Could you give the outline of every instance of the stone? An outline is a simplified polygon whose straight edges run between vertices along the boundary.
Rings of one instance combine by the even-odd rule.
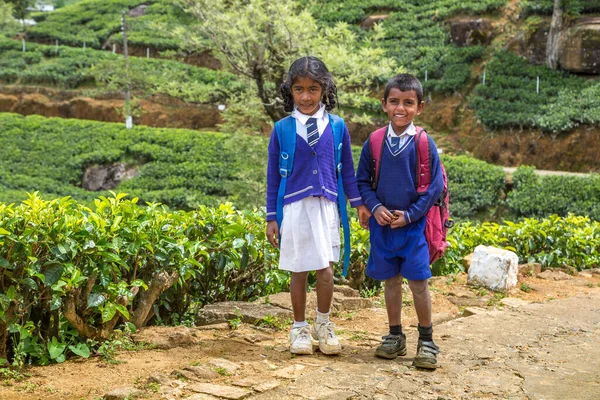
[[[136,7],[130,10],[128,14],[129,17],[133,17],[133,18],[142,16],[146,15],[146,10],[148,6],[144,4],[141,5]]]
[[[198,393],[186,398],[186,400],[217,400],[220,398],[207,394],[202,393]]]
[[[459,307],[486,307],[488,300],[484,298],[469,298],[457,297],[449,296],[448,299],[450,302]]]
[[[290,366],[274,372],[274,376],[281,378],[288,379],[293,379],[297,378],[302,375],[302,372],[305,368],[305,366],[297,364]]]
[[[335,285],[334,288],[334,293],[340,293],[344,296],[349,297],[360,297],[360,292],[357,290],[345,285]]]
[[[572,279],[572,276],[567,274],[563,271],[557,270],[548,269],[541,273],[537,274],[537,277],[541,279],[550,280],[560,281],[561,280],[568,280]]]
[[[289,318],[292,313],[288,310],[274,305],[255,302],[253,303],[238,301],[229,301],[206,305],[200,310],[196,316],[196,326],[208,325],[227,322],[237,318],[246,323],[255,324],[267,317],[272,317]]]
[[[218,373],[211,369],[207,367],[203,366],[188,366],[183,369],[186,371],[192,372],[199,379],[206,380],[210,380],[218,378],[220,376]]]
[[[522,264],[518,266],[519,274],[519,276],[525,277],[534,276],[538,274],[542,271],[542,265],[539,263],[528,263],[526,264]]]
[[[123,181],[138,176],[138,166],[129,166],[126,164],[120,162],[108,165],[94,165],[87,167],[83,175],[82,184],[83,188],[90,191],[97,191],[114,189]]]
[[[389,16],[385,14],[381,14],[383,15],[372,15],[366,18],[360,25],[360,27],[366,30],[369,30],[373,28],[375,24],[377,24],[382,22]]]
[[[433,313],[432,316],[432,321],[434,325],[436,325],[455,319],[455,318],[454,314],[447,312],[443,312],[445,313]]]
[[[156,383],[162,385],[168,385],[170,382],[170,380],[166,375],[158,373],[154,373],[147,378],[147,383]]]
[[[593,275],[600,275],[600,268],[596,268],[587,270],[589,272]]]
[[[465,272],[468,272],[469,269],[472,261],[473,255],[473,253],[471,253],[463,258],[462,260],[462,264]]]
[[[133,387],[126,387],[114,389],[104,395],[103,400],[127,400],[137,398],[141,398],[145,393],[142,391]]]
[[[218,368],[222,368],[230,375],[235,373],[240,367],[241,366],[237,364],[225,359],[220,358],[218,359],[213,359],[209,361],[209,365],[210,364]]]
[[[175,370],[171,372],[170,376],[174,378],[183,378],[189,380],[195,381],[199,380],[199,378],[196,374],[191,371],[187,370]]]
[[[280,386],[281,384],[280,382],[276,380],[271,380],[273,381],[266,381],[252,387],[254,390],[260,393],[266,392],[266,391],[274,389]]]
[[[450,42],[460,47],[464,46],[481,45],[488,45],[493,37],[494,29],[491,20],[484,18],[479,18],[475,19],[466,17],[459,17],[448,20],[450,35]]]
[[[196,344],[196,339],[194,336],[194,330],[184,326],[171,327],[161,326],[144,327],[136,333],[132,335],[133,340],[137,342],[141,342],[153,345],[159,349],[171,349],[177,347],[184,347],[194,345]]]
[[[232,385],[242,387],[251,388],[256,391],[261,393],[275,388],[280,386],[280,382],[276,380],[272,380],[264,381],[264,378],[257,376],[252,376],[254,377],[249,377],[233,382],[232,381]]]
[[[587,271],[582,271],[578,273],[579,278],[580,277],[587,278],[591,278],[593,277],[592,273],[591,273]]]
[[[488,313],[488,310],[484,309],[486,308],[474,307],[466,307],[463,312],[462,316],[465,317],[482,314]]]
[[[559,62],[561,69],[574,73],[579,73],[596,74],[600,73],[600,17],[584,17],[575,21],[563,35],[562,45],[559,54]]]
[[[483,286],[495,291],[506,291],[515,287],[517,283],[518,261],[518,256],[513,252],[488,246],[479,245],[475,248],[474,255],[469,272],[468,283],[472,285]]]
[[[503,298],[500,302],[505,305],[514,308],[518,308],[530,304],[529,302],[517,298],[505,297],[507,298]]]
[[[228,322],[222,322],[224,323],[219,323],[207,325],[200,326],[196,327],[196,330],[200,331],[213,330],[230,330],[231,328]]]
[[[236,400],[249,396],[252,392],[245,389],[234,387],[209,383],[196,383],[198,384],[188,385],[186,389],[194,392],[207,394],[227,399]]]

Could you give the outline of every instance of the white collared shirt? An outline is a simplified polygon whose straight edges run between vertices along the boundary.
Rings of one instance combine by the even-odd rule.
[[[320,136],[322,135],[329,122],[328,112],[325,109],[325,105],[321,103],[318,111],[314,114],[309,116],[302,113],[295,106],[293,112],[292,117],[296,119],[296,133],[302,137],[307,142],[307,133],[306,124],[309,118],[315,118],[317,121],[317,126]]]
[[[391,153],[395,155],[400,153],[406,146],[411,138],[416,135],[416,128],[412,122],[410,124],[404,131],[403,133],[398,136],[393,129],[391,121],[387,130],[386,136],[388,140],[386,141],[388,145]],[[392,152],[391,147],[391,137],[399,137],[400,139],[399,149],[396,153]]]

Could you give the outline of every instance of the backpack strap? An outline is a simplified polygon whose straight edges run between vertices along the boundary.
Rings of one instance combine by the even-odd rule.
[[[431,151],[427,133],[422,127],[416,127],[415,144],[417,160],[416,173],[416,189],[419,196],[424,195],[427,191],[431,182],[432,162]]]
[[[371,177],[372,187],[376,191],[379,177],[379,169],[383,152],[385,136],[388,126],[379,129],[371,133],[368,139],[370,145],[371,159]]]
[[[341,160],[342,154],[342,146],[345,129],[344,121],[339,117],[337,115],[329,114],[329,120],[331,125],[334,138],[334,151],[338,188],[338,196],[337,196],[339,212],[342,226],[344,233],[344,245],[343,268],[342,275],[345,276],[347,275],[350,257],[350,232],[345,193],[342,178],[342,164]]]
[[[280,149],[279,166],[279,172],[281,176],[276,205],[276,219],[280,230],[283,218],[283,202],[286,190],[287,178],[292,174],[296,143],[296,130],[295,119],[289,116],[275,123],[275,129]]]

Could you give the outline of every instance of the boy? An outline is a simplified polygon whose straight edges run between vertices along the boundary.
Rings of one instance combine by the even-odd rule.
[[[427,191],[419,197],[416,190],[417,156],[415,136],[418,132],[412,120],[424,110],[423,91],[420,81],[410,74],[401,74],[394,77],[387,83],[382,101],[382,106],[390,121],[382,146],[379,164],[379,177],[375,189],[372,174],[374,161],[371,152],[369,140],[363,146],[357,172],[357,181],[363,201],[372,214],[368,221],[371,247],[366,273],[372,278],[385,281],[385,299],[389,323],[389,335],[383,337],[383,343],[376,349],[375,356],[392,359],[406,354],[406,338],[401,328],[402,278],[407,278],[412,293],[419,324],[418,329],[419,337],[414,365],[421,368],[436,369],[439,350],[432,339],[431,300],[427,282],[431,275],[429,261],[428,245],[424,233],[426,222],[424,216],[440,196],[443,190],[443,181],[437,150],[432,139],[428,136],[431,161],[431,182]]]

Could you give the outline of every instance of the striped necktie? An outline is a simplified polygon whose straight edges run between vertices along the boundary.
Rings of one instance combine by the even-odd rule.
[[[314,118],[309,118],[306,124],[307,134],[307,140],[308,144],[312,147],[317,143],[319,138],[319,134],[317,124],[317,120]]]
[[[392,153],[395,153],[399,151],[400,143],[400,137],[394,136],[389,139],[391,139],[391,143],[390,147],[392,151]]]

